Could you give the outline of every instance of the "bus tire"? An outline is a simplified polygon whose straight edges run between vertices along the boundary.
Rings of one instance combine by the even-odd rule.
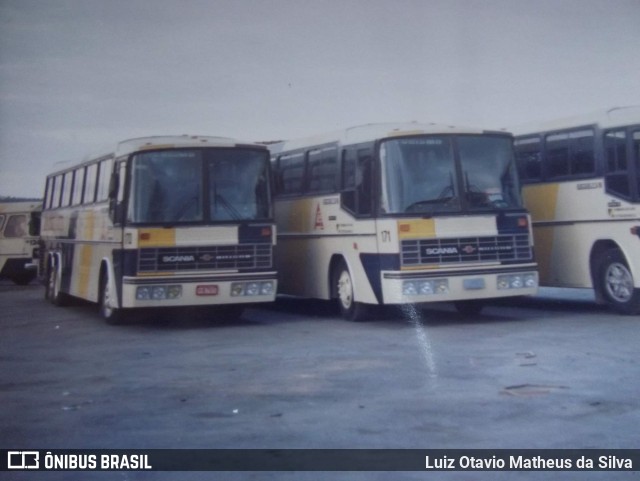
[[[121,309],[118,308],[113,305],[115,301],[114,294],[111,290],[107,273],[103,270],[100,277],[99,309],[101,317],[109,324],[115,325],[123,323],[124,317]]]
[[[343,318],[351,321],[360,322],[368,319],[369,315],[369,311],[368,306],[355,300],[352,277],[348,268],[344,262],[340,262],[335,272],[333,284],[335,288],[335,293],[340,311]]]
[[[609,249],[603,254],[599,260],[597,271],[597,276],[598,288],[606,302],[612,309],[622,314],[640,314],[640,289],[634,288],[634,280],[623,253],[618,249]]]
[[[454,302],[454,306],[459,313],[464,316],[475,316],[480,314],[484,307],[485,303],[481,300],[476,299],[472,300],[458,301]]]
[[[66,305],[68,300],[67,295],[61,292],[61,269],[58,263],[52,262],[49,267],[45,296],[53,305],[61,307]]]

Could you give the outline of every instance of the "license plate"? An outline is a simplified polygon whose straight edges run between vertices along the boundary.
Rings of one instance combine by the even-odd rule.
[[[464,289],[467,290],[477,290],[484,289],[485,287],[485,282],[483,278],[476,278],[472,279],[464,279],[463,284]]]
[[[213,296],[218,295],[218,286],[216,285],[200,285],[196,286],[196,295],[199,296]]]

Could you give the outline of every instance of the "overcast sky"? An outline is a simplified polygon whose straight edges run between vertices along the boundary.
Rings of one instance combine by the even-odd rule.
[[[183,133],[227,136],[256,141],[299,137],[371,122],[411,120],[495,128],[594,111],[608,107],[640,104],[640,0],[66,0],[0,0],[0,195],[42,196],[45,175],[60,161],[79,160],[129,137]]]

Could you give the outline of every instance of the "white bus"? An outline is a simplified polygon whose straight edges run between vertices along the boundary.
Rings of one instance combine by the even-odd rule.
[[[178,136],[133,139],[119,143],[113,152],[53,173],[47,177],[41,230],[43,273],[46,277],[46,298],[59,305],[72,296],[99,303],[101,315],[111,323],[121,321],[123,311],[132,308],[162,308],[168,306],[196,306],[223,305],[235,313],[246,303],[274,301],[277,286],[273,260],[275,236],[271,204],[269,154],[263,145],[240,143],[229,138]]]
[[[529,217],[522,205],[513,154],[512,138],[510,134],[429,124],[369,124],[317,137],[270,144],[275,185],[275,215],[278,232],[277,264],[280,275],[280,293],[318,299],[337,299],[343,316],[350,320],[366,319],[369,306],[428,303],[438,301],[454,301],[459,311],[468,314],[478,313],[486,299],[534,294],[537,290],[537,273],[533,253]]]
[[[37,265],[32,261],[38,256],[37,251],[41,205],[41,201],[5,201],[0,203],[0,278],[7,278],[19,285],[25,285],[31,282],[37,275]]]
[[[640,107],[613,108],[590,116],[569,118],[540,125],[518,127],[514,131],[516,138],[515,143],[525,205],[531,211],[536,248],[536,257],[540,266],[541,285],[546,286],[594,289],[597,302],[606,303],[619,312],[632,314],[640,312]]]

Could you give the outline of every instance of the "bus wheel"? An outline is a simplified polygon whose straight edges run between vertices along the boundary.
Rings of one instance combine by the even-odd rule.
[[[103,272],[100,278],[100,286],[99,309],[101,317],[106,320],[107,323],[112,324],[118,324],[122,322],[123,318],[121,310],[114,306],[115,302],[115,297],[110,287],[107,274]]]
[[[461,314],[465,316],[472,316],[479,315],[484,307],[484,302],[476,299],[477,300],[456,301],[454,305],[457,311]]]
[[[598,281],[601,292],[609,305],[615,310],[624,314],[635,314],[640,313],[640,289],[635,289],[633,278],[625,258],[621,251],[617,249],[610,249],[604,253],[600,261],[598,271]]]
[[[348,268],[343,261],[336,271],[334,284],[336,291],[338,303],[342,317],[348,320],[355,321],[362,321],[367,319],[368,315],[368,310],[366,305],[355,301],[353,284],[351,275]]]
[[[47,283],[46,287],[45,296],[51,303],[57,306],[65,306],[67,298],[65,294],[61,292],[61,275],[60,270],[57,265],[52,263],[49,268]]]

